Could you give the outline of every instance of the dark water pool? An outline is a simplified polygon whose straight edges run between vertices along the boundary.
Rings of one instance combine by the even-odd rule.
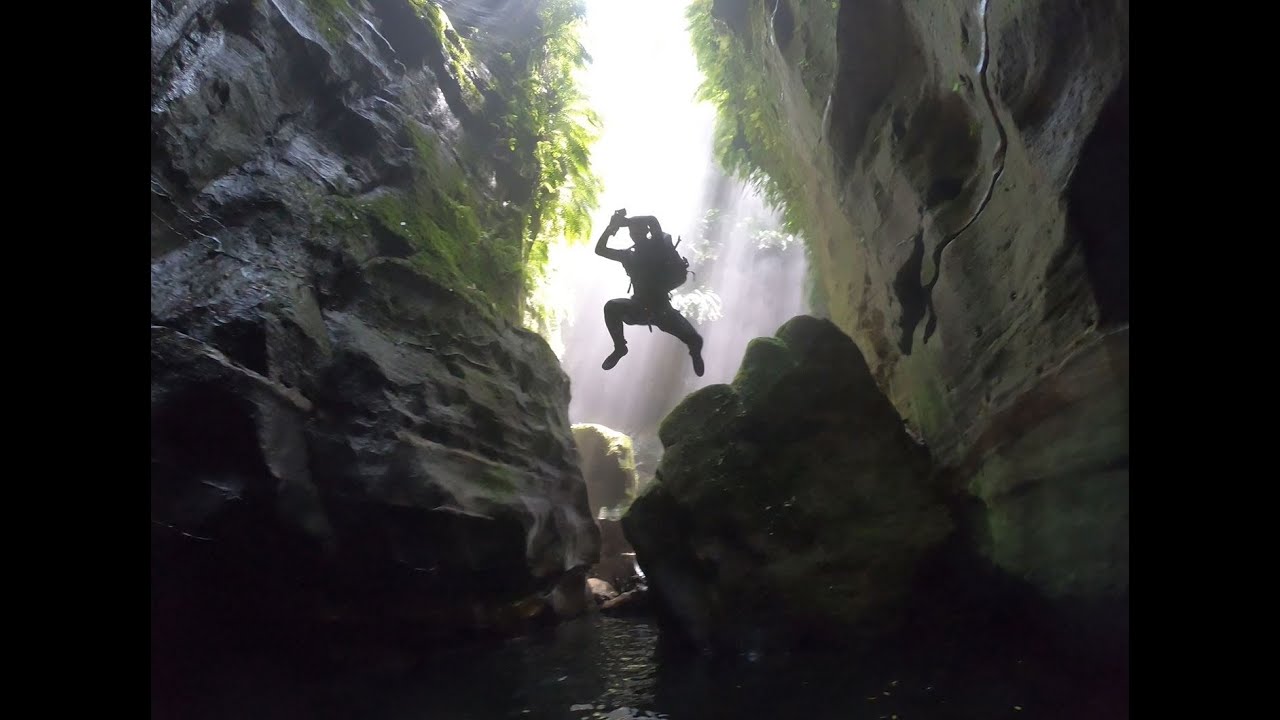
[[[1045,661],[1022,657],[1006,643],[998,648],[978,642],[944,643],[921,649],[893,648],[863,656],[816,654],[715,661],[660,649],[657,629],[650,621],[591,616],[497,647],[460,649],[405,663],[393,672],[372,669],[325,680],[259,660],[206,676],[199,690],[186,691],[166,717],[205,718],[502,719],[658,718],[662,720],[737,718],[865,718],[875,720],[1039,718],[1105,720],[1127,717],[1127,689],[1118,678],[1072,675]]]

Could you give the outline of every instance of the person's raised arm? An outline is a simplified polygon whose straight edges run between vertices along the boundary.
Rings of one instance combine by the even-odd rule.
[[[621,262],[624,257],[626,251],[607,247],[608,239],[616,233],[622,223],[626,221],[625,210],[618,210],[611,218],[609,224],[599,237],[595,249],[596,254],[609,259]]]

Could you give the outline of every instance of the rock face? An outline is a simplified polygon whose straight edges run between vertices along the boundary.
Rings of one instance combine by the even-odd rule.
[[[585,571],[597,558],[599,537],[590,515],[567,416],[568,382],[545,340],[512,324],[516,306],[478,257],[435,257],[480,222],[490,238],[511,231],[502,203],[529,190],[504,170],[462,85],[484,81],[459,72],[419,3],[397,0],[358,3],[287,0],[204,2],[153,2],[151,350],[153,637],[172,651],[205,627],[214,638],[248,625],[267,643],[285,632],[295,641],[325,628],[371,637],[428,638],[461,630],[503,629],[551,609],[570,614],[584,610]]]
[[[622,521],[652,590],[674,624],[699,646],[748,648],[799,643],[809,636],[879,631],[895,626],[921,560],[949,536],[953,522],[932,479],[928,453],[910,438],[891,404],[878,389],[857,346],[831,322],[801,315],[780,327],[776,337],[752,340],[733,384],[708,386],[688,396],[664,421],[659,432],[665,451],[655,480],[632,505]]]
[[[899,0],[823,3],[717,0],[709,5],[719,32],[742,41],[758,79],[779,142],[744,150],[770,171],[810,234],[823,312],[858,343],[876,380],[952,479],[954,491],[979,498],[983,511],[974,540],[998,566],[1062,603],[1128,603],[1128,44],[1128,0],[1094,0],[1068,5],[1043,0],[908,4]]]

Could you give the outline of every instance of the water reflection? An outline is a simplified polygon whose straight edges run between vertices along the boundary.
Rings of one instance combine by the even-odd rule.
[[[650,718],[654,720],[833,719],[967,720],[973,718],[1012,718],[1109,720],[1127,717],[1127,684],[1119,678],[1081,679],[1054,662],[1025,654],[1032,647],[985,642],[981,635],[954,642],[931,640],[926,644],[882,648],[865,654],[809,653],[763,657],[753,663],[740,658],[707,659],[664,646],[652,622],[592,615],[501,646],[460,648],[415,661],[400,671],[347,671],[326,681],[305,677],[296,669],[238,663],[234,672],[220,672],[179,716],[185,718],[279,718],[395,720],[514,718],[557,720]]]

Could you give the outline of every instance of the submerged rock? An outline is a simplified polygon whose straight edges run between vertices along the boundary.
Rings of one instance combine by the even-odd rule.
[[[596,578],[588,578],[587,585],[594,601],[598,604],[602,604],[609,600],[616,598],[619,594],[611,584],[603,580]]]
[[[613,616],[626,616],[647,615],[652,612],[649,602],[649,592],[647,586],[640,585],[604,602],[600,609],[602,613]]]

